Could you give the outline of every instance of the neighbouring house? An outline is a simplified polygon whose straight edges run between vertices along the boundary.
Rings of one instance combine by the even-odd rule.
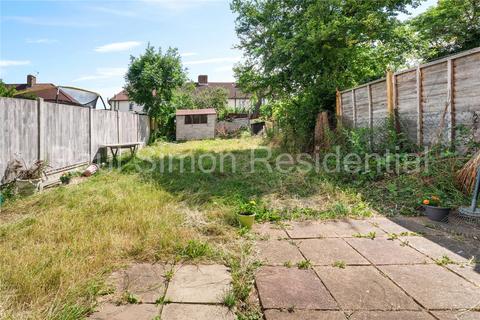
[[[178,109],[176,112],[176,141],[210,139],[215,137],[217,114],[214,108],[210,108],[206,109]]]
[[[145,113],[144,109],[142,105],[139,105],[132,101],[130,101],[127,93],[124,89],[122,91],[114,95],[114,97],[108,100],[109,103],[112,109],[113,110],[117,111],[130,112],[136,113],[143,114]]]
[[[196,91],[199,91],[209,87],[212,88],[222,88],[226,90],[228,95],[227,100],[229,109],[244,111],[250,109],[252,105],[251,99],[251,95],[243,92],[238,88],[235,82],[208,82],[208,75],[198,75],[198,82],[194,82]],[[123,90],[113,96],[115,97],[108,100],[109,103],[113,110],[132,112],[139,113],[144,113],[143,107],[130,100],[126,91]]]
[[[32,75],[27,75],[27,82],[20,84],[6,84],[6,86],[15,88],[16,92],[15,97],[22,98],[42,98],[47,102],[94,108],[96,108],[99,97],[103,104],[103,101],[100,95],[94,92],[78,88],[59,86],[49,83],[37,83],[36,77]]]
[[[208,82],[208,75],[199,75],[198,80],[195,84],[196,86],[196,90],[201,90],[208,87],[215,88],[222,88],[227,90],[228,96],[228,107],[231,109],[243,110],[248,109],[252,106],[251,98],[251,94],[243,93],[238,87],[235,82]]]

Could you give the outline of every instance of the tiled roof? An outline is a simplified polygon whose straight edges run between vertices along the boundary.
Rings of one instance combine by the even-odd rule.
[[[129,100],[127,92],[124,90],[122,90],[122,91],[114,95],[109,101],[127,101]]]
[[[201,115],[216,114],[216,113],[215,109],[211,108],[207,108],[205,109],[180,109],[176,110],[176,114],[177,116],[190,115]]]

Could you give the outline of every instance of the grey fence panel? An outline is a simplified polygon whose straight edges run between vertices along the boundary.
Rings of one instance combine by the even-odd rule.
[[[45,159],[48,163],[51,169],[56,169],[81,163],[88,162],[90,153],[89,146],[89,108],[44,102],[41,106],[42,120],[42,129],[44,129],[42,136],[45,148],[43,154],[40,155],[41,159]]]
[[[138,139],[138,129],[137,127],[138,123],[137,118],[139,117],[138,115],[124,112],[120,112],[119,115],[120,137],[120,143],[132,142],[136,142]]]
[[[23,160],[28,166],[38,159],[39,151],[38,109],[37,101],[24,99],[0,98],[0,180],[5,170],[7,163],[17,157]]]
[[[150,134],[150,122],[148,116],[105,110],[95,110],[81,107],[30,100],[9,98],[0,98],[0,177],[3,176],[8,161],[17,158],[23,159],[28,166],[38,159],[47,160],[50,166],[49,171],[62,171],[68,167],[90,162],[96,158],[100,145],[127,142],[147,142]]]
[[[100,145],[107,144],[112,144],[119,143],[118,125],[117,112],[106,110],[92,110],[91,117],[91,124],[92,130],[91,137],[92,157],[95,158],[99,151]]]

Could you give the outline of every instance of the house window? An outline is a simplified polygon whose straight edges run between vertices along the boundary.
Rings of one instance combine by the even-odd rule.
[[[129,111],[133,111],[133,103],[129,103]]]
[[[186,115],[185,118],[185,124],[206,124],[208,123],[208,119],[207,115]]]

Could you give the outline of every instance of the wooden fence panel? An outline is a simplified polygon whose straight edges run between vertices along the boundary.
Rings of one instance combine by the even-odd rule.
[[[119,113],[120,119],[119,117],[120,133],[120,143],[132,142],[136,142],[138,139],[138,130],[137,126],[138,122],[137,119],[139,116],[135,114],[124,112]]]
[[[396,76],[396,88],[397,92],[396,96],[397,112],[401,129],[404,130],[408,138],[412,141],[417,141],[417,117],[418,119],[417,110],[416,77],[416,71],[411,71]]]
[[[455,124],[458,126],[463,126],[468,128],[472,128],[473,137],[478,141],[480,136],[479,124],[480,110],[480,54],[455,59],[453,62],[453,68],[454,88],[453,92],[454,110],[454,114]],[[459,137],[459,131],[455,134]]]
[[[368,87],[362,87],[355,90],[355,94],[356,116],[356,127],[369,127],[370,116],[369,115],[369,104]]]
[[[150,119],[149,117],[144,115],[140,115],[137,119],[138,123],[137,127],[138,129],[138,141],[140,141],[144,143],[144,144],[148,143],[148,142],[150,135]]]
[[[41,112],[43,117],[42,124],[44,144],[44,154],[40,155],[41,159],[46,159],[51,169],[55,169],[86,162],[89,162],[89,157],[90,153],[89,146],[89,108],[44,102],[41,107]]]
[[[7,163],[17,157],[24,160],[28,166],[38,159],[39,150],[38,109],[37,101],[24,99],[0,98],[0,165],[0,180],[5,170]]]
[[[431,145],[437,143],[450,144],[459,133],[458,126],[464,126],[472,130],[474,139],[480,142],[480,47],[452,56],[425,64],[413,69],[398,72],[387,78],[391,79],[390,100],[400,129],[406,133],[408,138],[420,145]],[[341,100],[336,103],[342,107],[337,109],[337,114],[342,115],[342,121],[347,125],[361,127],[382,125],[388,114],[387,105],[387,82],[384,78],[358,87],[339,92]],[[364,101],[370,102],[371,108],[367,108]],[[365,121],[368,117],[372,117],[371,122]],[[365,100],[365,92],[368,98]]]
[[[91,135],[92,145],[92,158],[95,158],[99,151],[99,146],[103,144],[110,144],[119,143],[118,130],[117,116],[117,112],[106,110],[92,110],[92,131]]]
[[[386,85],[386,81],[381,81],[371,85],[372,109],[372,117],[373,127],[378,126],[384,124],[387,117],[387,102]]]

